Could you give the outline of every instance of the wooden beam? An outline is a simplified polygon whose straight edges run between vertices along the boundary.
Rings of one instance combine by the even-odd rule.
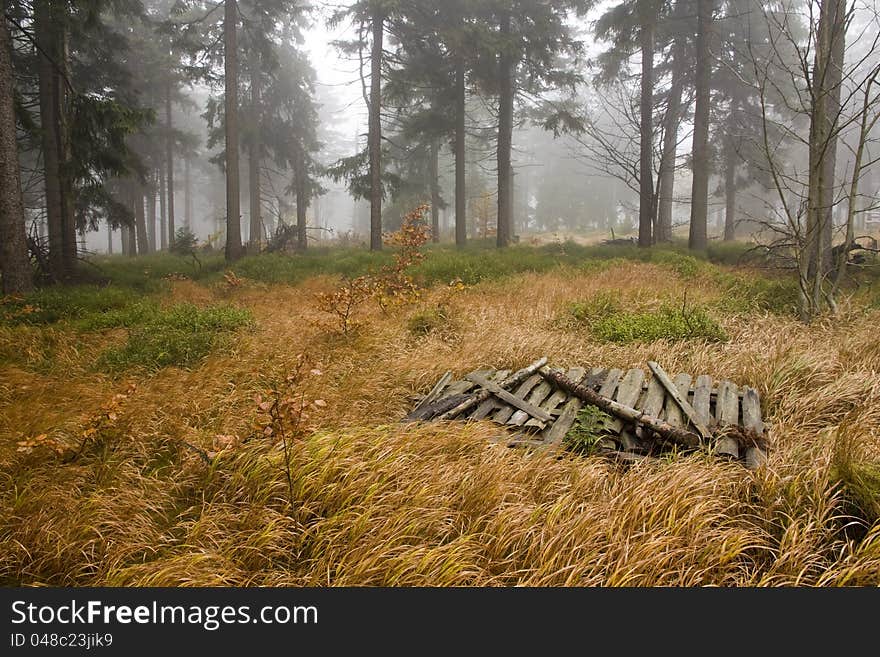
[[[530,415],[543,421],[548,422],[552,420],[553,416],[542,409],[512,394],[500,386],[477,374],[470,374],[466,377],[471,381],[480,386],[506,403],[519,409],[524,411]]]

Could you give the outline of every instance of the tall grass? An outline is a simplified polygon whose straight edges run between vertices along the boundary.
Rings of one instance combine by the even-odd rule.
[[[878,310],[846,306],[839,318],[805,327],[786,315],[746,308],[724,310],[718,305],[725,290],[712,275],[673,272],[669,263],[635,262],[614,256],[597,269],[572,264],[497,278],[488,277],[458,292],[438,284],[414,307],[390,312],[367,308],[364,331],[346,338],[321,334],[313,294],[334,284],[325,278],[308,278],[296,286],[244,286],[231,290],[175,283],[157,298],[161,309],[189,294],[248,308],[254,328],[240,333],[233,353],[214,351],[187,368],[165,368],[141,380],[77,460],[62,463],[47,451],[18,452],[17,442],[42,434],[66,445],[77,445],[83,430],[129,382],[94,370],[93,363],[117,330],[84,332],[72,323],[0,326],[0,350],[48,340],[59,368],[47,371],[0,364],[0,583],[29,585],[672,585],[697,586],[876,585],[880,580],[880,539],[873,474],[880,463],[880,351],[876,337]],[[495,444],[499,429],[489,423],[399,425],[415,394],[427,391],[446,369],[460,375],[479,367],[517,367],[543,354],[556,365],[636,367],[657,359],[668,372],[709,373],[759,388],[772,447],[768,467],[755,473],[699,455],[624,469],[592,456],[531,454]],[[728,337],[728,342],[651,340],[617,343],[559,325],[558,317],[572,302],[611,293],[649,305],[682,298],[687,289],[689,302],[710,306]],[[296,392],[320,403],[310,407],[306,435],[290,451],[293,498],[291,505],[281,451],[255,431],[256,396],[285,379],[305,352],[317,371]],[[455,331],[413,330],[407,320],[441,304]]]

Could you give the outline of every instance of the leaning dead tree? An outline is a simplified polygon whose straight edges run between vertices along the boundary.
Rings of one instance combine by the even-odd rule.
[[[875,129],[880,118],[880,58],[876,55],[880,40],[880,13],[872,3],[855,0],[811,0],[807,3],[790,1],[762,5],[765,33],[747,42],[745,55],[751,63],[754,89],[759,100],[762,142],[759,146],[777,203],[768,206],[772,218],[762,223],[766,233],[773,236],[766,248],[771,251],[782,251],[790,259],[798,275],[800,317],[807,322],[826,310],[836,312],[840,290],[856,240],[855,228],[858,215],[865,210],[860,186],[867,170],[877,163],[878,136]]]

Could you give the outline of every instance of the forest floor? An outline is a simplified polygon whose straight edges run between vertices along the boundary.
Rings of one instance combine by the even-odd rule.
[[[722,585],[877,585],[880,577],[880,286],[875,278],[847,297],[838,316],[803,326],[793,315],[794,284],[784,276],[733,264],[743,248],[715,249],[706,262],[672,250],[655,252],[569,245],[519,246],[501,255],[490,249],[433,249],[415,274],[427,286],[418,302],[384,310],[370,302],[357,309],[359,326],[342,335],[314,295],[338,289],[340,274],[354,275],[389,258],[354,252],[248,257],[228,274],[218,256],[204,257],[202,265],[167,256],[97,261],[110,284],[42,291],[25,300],[4,300],[0,313],[0,582],[9,585]],[[707,373],[759,389],[772,443],[768,465],[756,472],[698,454],[625,468],[595,457],[565,452],[561,459],[490,444],[498,429],[483,423],[404,425],[398,422],[447,369],[459,375],[482,366],[515,368],[542,356],[556,365],[640,367],[655,359],[669,372]],[[277,399],[288,420],[272,421]]]

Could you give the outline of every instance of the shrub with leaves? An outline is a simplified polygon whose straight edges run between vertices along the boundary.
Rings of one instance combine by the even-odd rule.
[[[420,288],[409,273],[410,269],[424,260],[425,254],[421,249],[430,239],[430,230],[425,221],[425,214],[428,209],[428,205],[421,205],[405,215],[400,230],[385,236],[385,242],[400,248],[395,252],[395,263],[384,266],[379,275],[375,277],[377,298],[383,310],[390,306],[400,305],[418,300],[420,296]]]
[[[608,414],[596,407],[587,405],[581,409],[572,428],[565,437],[565,445],[572,451],[584,454],[592,452],[602,435],[607,422],[611,420]]]
[[[292,505],[294,499],[290,466],[291,450],[294,442],[302,439],[314,428],[307,424],[312,412],[317,412],[326,406],[326,401],[319,399],[308,399],[303,388],[304,380],[310,376],[321,376],[321,370],[311,364],[307,356],[299,353],[295,366],[281,384],[277,384],[255,397],[257,412],[254,428],[258,438],[269,440],[273,445],[280,443],[284,457],[283,467],[285,471],[288,487],[289,500]]]
[[[408,271],[423,260],[425,255],[421,250],[430,237],[430,232],[423,219],[428,206],[422,205],[406,215],[400,231],[385,236],[386,242],[399,247],[394,256],[394,263],[382,267],[379,273],[353,277],[344,277],[340,287],[329,293],[316,294],[318,308],[331,316],[331,322],[318,324],[322,329],[343,334],[347,334],[361,324],[355,316],[358,309],[369,299],[375,298],[384,312],[390,307],[414,302],[420,298],[420,288]]]

